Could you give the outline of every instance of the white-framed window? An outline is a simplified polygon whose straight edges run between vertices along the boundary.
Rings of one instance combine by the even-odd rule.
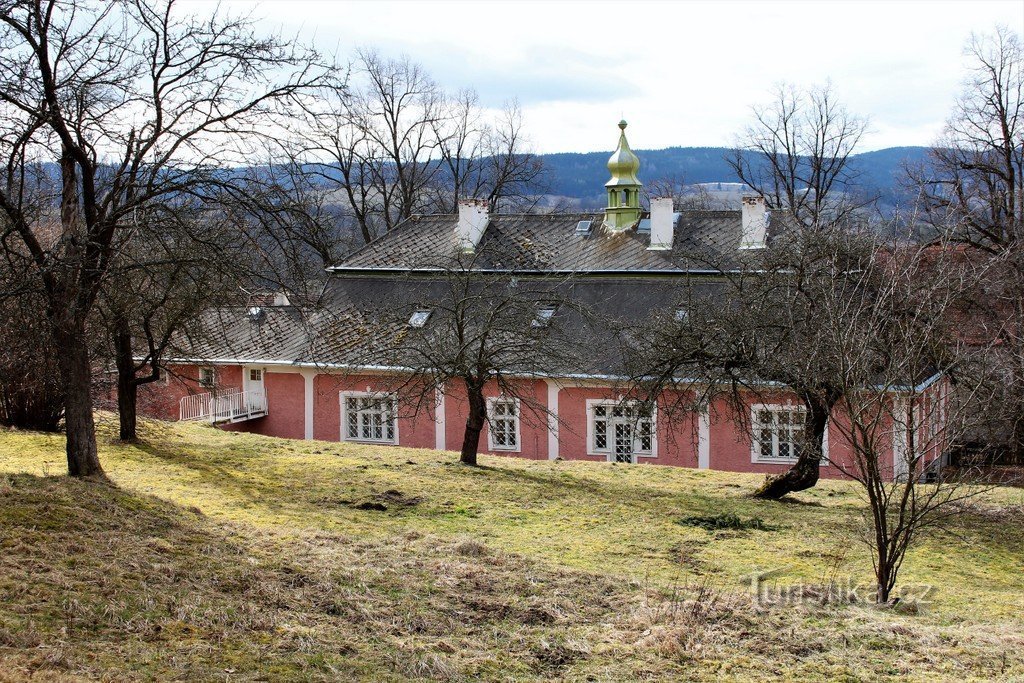
[[[593,455],[605,455],[610,462],[635,462],[640,457],[657,457],[656,416],[654,409],[634,401],[587,400],[588,424],[588,443],[589,453]]]
[[[791,463],[796,461],[806,445],[806,408],[800,405],[784,404],[760,404],[752,406],[752,438],[751,455],[753,463]],[[823,444],[822,464],[827,464],[828,435],[827,430]]]
[[[216,377],[215,367],[199,367],[199,384],[204,387],[209,388],[215,387]]]
[[[262,369],[255,368],[251,368],[249,371],[249,380],[252,382],[262,382]]]
[[[341,440],[391,444],[398,444],[397,398],[392,394],[365,392],[341,392]]]
[[[521,436],[520,431],[520,404],[518,399],[502,397],[488,398],[487,405],[488,411],[488,444],[489,450],[495,450],[520,451]]]

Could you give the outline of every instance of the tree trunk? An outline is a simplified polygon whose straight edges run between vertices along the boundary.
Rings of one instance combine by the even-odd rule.
[[[486,402],[483,395],[483,388],[475,383],[467,381],[466,386],[469,405],[469,410],[460,457],[460,462],[463,464],[476,466],[480,438],[483,427],[486,421]]]
[[[58,346],[62,351],[60,358],[61,370],[66,382],[65,410],[66,451],[69,475],[76,477],[102,477],[104,473],[98,458],[91,392],[91,369],[84,324],[73,324],[66,329],[58,329],[55,336]]]
[[[876,573],[876,591],[875,602],[880,605],[888,603],[891,595],[891,587],[894,583],[893,578],[893,573],[894,569],[892,563],[883,545],[877,551],[875,575]]]
[[[119,422],[119,437],[122,442],[133,442],[137,440],[137,384],[135,380],[136,371],[132,353],[132,342],[130,330],[125,324],[118,322],[113,333],[117,373],[117,387]]]
[[[788,494],[808,489],[816,485],[820,475],[820,467],[826,430],[830,413],[830,408],[812,401],[808,409],[807,424],[808,437],[797,461],[788,471],[768,478],[754,494],[755,498],[777,500]]]

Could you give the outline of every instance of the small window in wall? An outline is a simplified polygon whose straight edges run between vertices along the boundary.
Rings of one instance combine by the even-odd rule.
[[[397,411],[397,400],[394,395],[388,394],[360,393],[342,393],[342,440],[359,441],[390,444],[398,444]]]
[[[215,369],[212,367],[201,367],[199,370],[199,384],[204,387],[211,388],[215,385]]]
[[[755,405],[752,410],[753,435],[752,452],[752,462],[793,462],[798,459],[804,447],[806,411],[803,406],[781,405]]]
[[[489,450],[499,450],[520,451],[520,429],[519,400],[507,398],[488,398]]]
[[[262,369],[254,369],[249,369],[249,380],[254,382],[258,382],[262,381]]]
[[[635,462],[637,457],[656,457],[655,416],[651,409],[636,402],[594,401],[588,403],[588,441],[591,453],[606,455],[608,460],[614,462]]]
[[[432,311],[428,310],[417,310],[412,313],[409,320],[409,326],[416,328],[421,328],[425,326],[430,316]]]

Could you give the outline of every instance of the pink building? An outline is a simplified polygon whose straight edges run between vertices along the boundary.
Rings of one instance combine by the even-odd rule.
[[[639,163],[626,142],[623,122],[619,146],[609,162],[608,210],[589,214],[490,214],[486,202],[463,201],[458,215],[415,216],[353,254],[332,270],[318,311],[301,310],[286,302],[217,312],[218,337],[171,360],[167,381],[142,389],[139,409],[164,419],[205,419],[231,429],[281,437],[456,450],[461,446],[468,413],[464,387],[451,382],[428,401],[416,401],[395,387],[402,371],[362,354],[358,360],[337,351],[359,343],[356,331],[365,312],[395,298],[422,302],[407,323],[416,328],[431,324],[431,302],[439,287],[437,271],[416,265],[450,254],[504,244],[515,259],[479,265],[490,272],[507,270],[522,278],[571,272],[574,297],[591,308],[619,318],[638,319],[656,310],[688,314],[676,296],[680,282],[713,293],[727,270],[742,268],[747,253],[769,247],[773,226],[762,200],[745,197],[740,211],[675,211],[670,200],[653,199],[649,213],[640,209]],[[655,464],[745,472],[776,473],[791,467],[800,446],[804,409],[797,397],[783,392],[752,395],[742,420],[723,399],[695,411],[670,410],[678,396],[663,396],[652,409],[624,399],[618,360],[596,350],[610,346],[596,338],[594,357],[563,373],[523,379],[514,399],[500,394],[495,384],[487,392],[488,421],[481,438],[481,452],[535,459],[566,459]],[[839,476],[837,465],[850,462],[850,447],[832,424],[825,445],[821,476]],[[893,435],[888,464],[897,471],[905,438]],[[538,304],[538,319],[570,319],[572,313]]]

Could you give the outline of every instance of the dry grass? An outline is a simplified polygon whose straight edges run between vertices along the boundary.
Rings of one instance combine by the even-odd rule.
[[[1024,677],[1020,527],[985,515],[1020,504],[1010,493],[981,505],[957,536],[930,540],[908,566],[908,581],[932,576],[943,583],[934,606],[918,614],[884,611],[845,599],[837,577],[863,574],[863,550],[850,546],[859,521],[859,503],[850,486],[831,482],[799,498],[810,505],[759,504],[742,495],[758,484],[755,477],[652,468],[487,459],[479,470],[450,465],[450,454],[291,442],[148,422],[142,448],[104,443],[103,460],[116,487],[60,477],[60,440],[43,435],[0,432],[0,680],[115,680],[673,680],[768,679],[803,680],[1000,680]],[[790,566],[778,581],[800,604],[758,604],[742,579],[744,570]],[[767,520],[778,530],[683,528],[676,519],[722,514]]]

